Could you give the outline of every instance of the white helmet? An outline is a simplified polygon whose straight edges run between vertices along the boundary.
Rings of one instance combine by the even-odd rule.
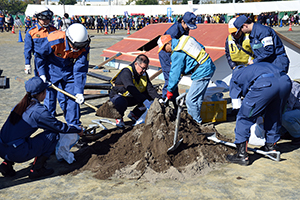
[[[90,39],[88,35],[88,33],[86,29],[82,24],[78,23],[73,23],[75,24],[70,25],[66,31],[66,35],[67,39],[75,49],[80,49],[88,47],[90,43]]]
[[[36,15],[37,19],[41,19],[46,20],[46,19],[51,20],[53,16],[53,13],[48,7],[44,6],[39,6],[37,10],[35,12],[35,17]]]

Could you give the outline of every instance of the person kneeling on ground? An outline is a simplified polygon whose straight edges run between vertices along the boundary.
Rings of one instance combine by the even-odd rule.
[[[136,58],[129,66],[124,68],[112,78],[111,82],[113,87],[110,93],[110,99],[122,117],[123,117],[127,107],[137,105],[134,110],[130,112],[128,116],[131,120],[136,121],[146,110],[151,105],[150,101],[156,99],[154,98],[159,98],[161,103],[163,101],[153,86],[146,71],[148,69],[149,61],[148,57],[143,54],[139,54]],[[116,119],[116,124],[120,127],[124,127],[125,125],[122,118],[120,119]]]
[[[300,143],[300,83],[293,81],[292,85],[292,89],[289,97],[286,109],[282,117],[282,125],[286,130],[291,137],[292,141],[291,144],[299,145]]]
[[[186,103],[188,112],[193,118],[197,123],[201,124],[202,120],[200,116],[201,108],[204,96],[205,93],[210,80],[213,75],[215,70],[215,66],[208,53],[206,53],[203,45],[199,43],[196,39],[190,36],[183,35],[178,39],[172,39],[170,35],[164,35],[159,38],[158,42],[159,49],[158,53],[163,50],[169,53],[172,53],[171,58],[171,68],[169,76],[169,81],[167,89],[167,98],[170,100],[173,96],[173,94],[181,78],[181,74],[188,75],[186,74],[191,74],[192,84],[186,97]]]
[[[46,161],[54,151],[58,140],[59,133],[76,133],[80,135],[84,134],[82,128],[78,126],[72,126],[59,121],[54,117],[51,114],[40,102],[44,100],[46,95],[46,89],[49,83],[44,83],[42,79],[38,77],[34,77],[25,82],[25,88],[27,93],[19,103],[14,108],[11,112],[7,120],[0,131],[0,157],[4,159],[4,160],[0,166],[0,171],[4,177],[9,177],[14,176],[16,173],[13,168],[14,162],[22,163],[36,157],[32,168],[29,173],[29,178],[33,179],[50,175],[55,171],[52,169],[46,169],[45,166]],[[30,137],[38,130],[39,127],[45,130],[34,137]]]
[[[237,115],[235,133],[235,142],[237,149],[237,153],[233,155],[228,155],[226,159],[230,162],[242,165],[249,165],[249,160],[247,152],[247,145],[250,135],[250,128],[256,121],[259,116],[264,116],[264,127],[266,134],[266,144],[260,149],[264,151],[276,151],[277,149],[276,143],[280,138],[279,130],[281,126],[281,120],[282,112],[287,101],[292,85],[291,81],[284,71],[273,64],[265,62],[255,63],[246,67],[241,65],[235,68],[232,73],[232,77],[230,83],[230,97],[234,99],[235,98],[244,97],[241,107]]]

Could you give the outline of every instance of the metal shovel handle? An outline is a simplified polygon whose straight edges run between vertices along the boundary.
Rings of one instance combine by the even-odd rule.
[[[280,162],[280,152],[278,151],[268,151],[268,152],[257,149],[250,148],[248,147],[247,149],[254,152],[265,156],[273,160],[278,162],[279,160]],[[209,140],[213,141],[217,143],[226,144],[224,145],[230,146],[236,148],[236,145],[233,143],[228,142],[221,140],[220,141],[217,137],[216,139],[216,133],[214,133],[214,134],[206,138]]]

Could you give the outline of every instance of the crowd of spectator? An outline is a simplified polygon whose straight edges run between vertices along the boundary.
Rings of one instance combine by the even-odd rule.
[[[72,23],[80,23],[88,29],[92,29],[102,33],[109,33],[113,34],[117,30],[123,29],[138,30],[150,24],[161,23],[175,23],[183,15],[174,15],[171,17],[167,17],[166,15],[152,16],[137,15],[129,16],[113,15],[113,17],[109,17],[100,15],[96,16],[82,16],[74,15],[70,17],[66,12],[63,17],[56,15],[54,15],[52,23],[57,29],[64,30]],[[298,12],[289,15],[286,13],[279,19],[278,13],[272,12],[258,14],[256,15],[248,14],[248,17],[252,18],[253,21],[272,27],[275,26],[287,26],[291,23],[293,25],[299,25],[300,21]],[[13,24],[16,28],[25,26],[25,32],[30,28],[34,26],[37,22],[35,16],[31,17],[27,16],[23,22],[17,15],[14,20],[11,14],[7,13],[0,12],[0,31],[6,30],[7,32],[11,31]],[[203,14],[201,15],[197,15],[196,22],[198,24],[205,23],[203,24],[212,23],[227,23],[231,18],[223,14],[215,14],[213,15]]]

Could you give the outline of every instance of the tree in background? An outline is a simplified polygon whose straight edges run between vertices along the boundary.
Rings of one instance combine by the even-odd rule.
[[[136,5],[158,5],[158,0],[137,0],[136,3]]]
[[[59,4],[61,5],[65,4],[63,5],[74,5],[78,2],[75,0],[59,0]]]
[[[0,9],[5,12],[8,12],[14,15],[20,13],[24,13],[28,4],[40,4],[41,2],[41,0],[0,0]]]

